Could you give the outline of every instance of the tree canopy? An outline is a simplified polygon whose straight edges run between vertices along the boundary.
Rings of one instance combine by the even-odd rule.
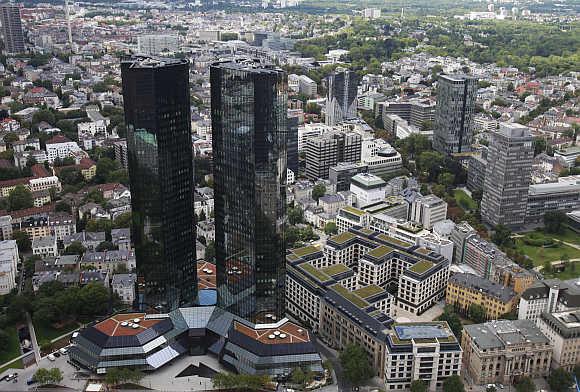
[[[346,346],[340,354],[339,358],[342,366],[345,378],[353,384],[358,385],[373,376],[374,372],[369,362],[369,359],[365,350],[359,345],[351,344]]]

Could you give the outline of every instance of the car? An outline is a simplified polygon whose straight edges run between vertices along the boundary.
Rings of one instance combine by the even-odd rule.
[[[68,349],[63,347],[64,348],[62,348],[59,350],[60,354],[65,355],[67,355],[68,351]]]
[[[36,381],[34,378],[29,378],[31,379],[28,379],[26,383],[28,384],[26,385],[31,385],[37,382]]]
[[[57,358],[61,356],[61,354],[57,351],[56,353],[55,351],[52,355]]]
[[[504,385],[500,383],[499,383],[495,385],[497,386],[497,387],[501,389],[504,389]]]
[[[56,359],[56,357],[52,354],[50,354],[46,357],[51,361],[55,361]]]
[[[18,375],[18,373],[14,373],[9,375],[4,379],[8,382],[12,380],[12,379],[16,379]]]

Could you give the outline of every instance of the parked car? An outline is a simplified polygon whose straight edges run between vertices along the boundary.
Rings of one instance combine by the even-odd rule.
[[[56,358],[60,357],[61,355],[58,351],[56,353],[55,351],[52,355]]]
[[[29,379],[28,379],[26,383],[28,384],[26,385],[31,385],[37,382],[36,381],[33,377]]]
[[[50,354],[46,357],[51,361],[55,361],[56,359],[56,357],[52,354]]]
[[[65,355],[67,355],[68,351],[68,349],[64,347],[59,350],[60,354]]]

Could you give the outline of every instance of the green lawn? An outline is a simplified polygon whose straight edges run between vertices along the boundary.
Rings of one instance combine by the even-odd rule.
[[[528,245],[524,243],[522,239],[516,239],[516,248],[532,259],[534,266],[543,265],[546,260],[551,261],[561,260],[563,255],[566,254],[571,259],[580,258],[580,250],[571,247],[563,244],[556,247],[548,247],[546,248]]]
[[[1,348],[0,353],[0,364],[4,363],[8,361],[21,355],[19,347],[19,342],[17,333],[16,328],[7,328],[6,331],[9,337],[9,342],[7,346]]]
[[[568,228],[566,228],[566,230],[561,234],[553,234],[541,232],[547,238],[549,238],[575,244],[580,245],[580,235],[577,233],[573,231]]]
[[[5,366],[0,368],[0,374],[1,374],[6,370],[11,368],[14,369],[23,369],[24,367],[24,365],[21,359],[18,359],[18,360],[11,363]]]
[[[465,211],[478,209],[477,208],[477,203],[466,193],[463,190],[459,189],[455,189],[453,194],[456,201],[459,206]]]
[[[556,278],[561,280],[565,280],[572,279],[580,277],[580,262],[574,262],[569,265],[564,271],[560,272],[546,273],[541,271],[545,278]],[[571,267],[571,264],[574,264],[574,268]]]
[[[44,344],[40,342],[50,341],[68,332],[72,331],[78,327],[77,323],[72,323],[68,324],[62,328],[58,329],[53,327],[49,325],[45,325],[36,323],[35,322],[34,327],[39,345]]]

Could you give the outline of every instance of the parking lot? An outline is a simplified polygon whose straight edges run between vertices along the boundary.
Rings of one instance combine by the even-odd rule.
[[[27,380],[31,379],[32,377],[39,368],[47,368],[45,369],[59,368],[63,374],[63,379],[60,384],[76,390],[83,390],[86,383],[87,377],[90,375],[82,370],[78,371],[71,364],[67,363],[68,359],[68,355],[61,355],[53,361],[49,361],[48,357],[43,357],[38,365],[34,365],[24,369],[10,369],[0,374],[0,378],[13,373],[17,373],[18,375],[16,384],[12,381],[0,381],[0,391],[26,391],[33,390],[37,384],[27,385]]]

